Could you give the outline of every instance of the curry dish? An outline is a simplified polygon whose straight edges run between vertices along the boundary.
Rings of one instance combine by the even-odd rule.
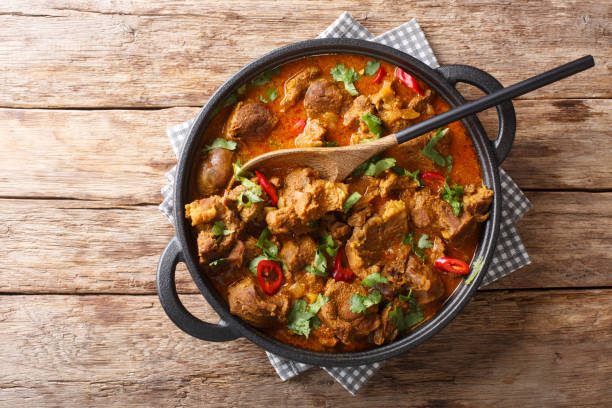
[[[241,170],[241,164],[258,155],[280,148],[341,146],[367,142],[398,131],[449,109],[444,100],[421,81],[399,68],[361,55],[330,54],[296,60],[263,74],[238,89],[216,113],[204,134],[202,148],[192,172],[191,202],[186,205],[186,217],[190,220],[197,245],[201,267],[228,303],[231,313],[280,341],[309,350],[335,352],[363,350],[391,342],[414,329],[435,314],[461,281],[469,284],[478,271],[478,261],[471,271],[469,265],[481,235],[481,223],[486,221],[494,193],[485,187],[473,145],[460,121],[389,150],[359,166],[343,183],[321,179],[313,169],[294,167],[259,170],[252,173]]]

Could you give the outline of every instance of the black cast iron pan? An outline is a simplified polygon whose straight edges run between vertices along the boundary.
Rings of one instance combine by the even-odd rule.
[[[230,313],[228,306],[207,277],[198,267],[197,247],[184,213],[194,159],[203,135],[216,107],[223,103],[236,89],[264,72],[290,61],[308,56],[333,53],[349,53],[366,55],[398,66],[424,81],[453,107],[464,104],[465,100],[454,87],[457,82],[464,82],[477,87],[488,94],[503,87],[494,77],[479,69],[464,65],[450,65],[433,69],[407,54],[387,46],[362,40],[346,39],[316,39],[289,45],[271,52],[250,63],[233,76],[217,90],[198,115],[182,151],[177,169],[174,199],[174,215],[176,223],[176,235],[169,243],[162,255],[158,266],[157,283],[159,297],[164,310],[176,325],[190,335],[208,341],[228,341],[241,337],[245,337],[268,351],[280,356],[305,363],[322,366],[350,366],[366,364],[386,359],[404,352],[424,342],[442,329],[463,309],[475,292],[487,271],[495,248],[501,220],[501,191],[498,168],[510,151],[515,135],[516,122],[514,108],[511,101],[496,106],[499,120],[499,130],[495,141],[490,141],[476,116],[470,116],[462,121],[473,142],[482,172],[483,183],[495,193],[489,217],[484,226],[483,233],[473,259],[483,259],[483,267],[470,285],[461,283],[445,303],[437,315],[406,336],[391,343],[370,350],[350,353],[329,353],[309,351],[291,346],[273,339]],[[197,286],[205,298],[220,316],[220,321],[216,324],[201,321],[186,310],[177,295],[174,277],[178,262],[184,262]]]

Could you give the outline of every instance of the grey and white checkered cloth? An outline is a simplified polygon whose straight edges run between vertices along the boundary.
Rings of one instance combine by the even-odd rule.
[[[480,287],[486,285],[526,265],[531,262],[514,224],[531,208],[531,204],[511,178],[500,168],[502,196],[502,221],[499,237],[492,261]],[[418,23],[413,19],[379,36],[375,37],[348,13],[344,13],[322,33],[318,38],[336,37],[363,39],[381,43],[396,48],[417,58],[433,68],[437,68],[439,65]],[[353,367],[321,367],[327,372],[354,396],[367,381],[382,366],[381,362]],[[271,363],[283,381],[287,380],[310,368],[309,365],[285,359],[270,353],[267,354]],[[177,158],[195,120],[195,118],[167,129],[167,133]],[[174,224],[173,211],[173,189],[176,167],[165,174],[170,183],[162,189],[164,199],[158,209]]]

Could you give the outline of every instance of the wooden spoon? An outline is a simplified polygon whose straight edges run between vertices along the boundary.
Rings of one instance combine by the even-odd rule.
[[[393,146],[406,142],[437,128],[481,111],[587,69],[594,66],[593,56],[586,56],[576,60],[487,95],[474,101],[467,103],[398,132],[368,143],[341,147],[284,149],[274,151],[255,157],[243,166],[242,170],[257,169],[269,169],[289,166],[296,167],[310,167],[317,171],[322,179],[342,181],[358,166],[373,156],[384,151]]]

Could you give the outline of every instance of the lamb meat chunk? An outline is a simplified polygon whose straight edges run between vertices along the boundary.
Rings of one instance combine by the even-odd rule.
[[[226,127],[227,136],[231,138],[235,138],[255,136],[262,136],[270,133],[277,124],[278,120],[269,110],[265,104],[257,102],[245,103],[239,102],[234,109],[228,120]]]
[[[310,304],[315,301],[319,293],[323,292],[327,278],[323,278],[310,273],[305,273],[301,274],[293,275],[293,283],[287,287],[287,292],[294,299],[307,298]]]
[[[450,206],[445,202],[439,201],[435,207],[438,219],[438,223],[442,231],[442,236],[454,242],[459,242],[467,236],[475,231],[477,224],[485,221],[489,215],[488,210],[492,201],[493,196],[493,192],[482,186],[477,188],[467,187],[463,199],[464,206],[460,216],[455,216]]]
[[[264,210],[266,205],[266,201],[260,201],[258,202],[254,202],[249,206],[240,206],[236,205],[237,207],[240,218],[245,224],[250,223],[261,225],[265,222],[265,215]],[[228,192],[226,194],[224,198],[236,204],[237,202],[240,196],[244,191],[244,185],[238,185]],[[264,192],[264,198],[268,196]]]
[[[186,218],[191,219],[191,225],[194,226],[201,224],[210,222],[218,217],[223,211],[222,197],[216,195],[191,202],[185,206],[185,214]]]
[[[338,344],[339,340],[335,335],[333,330],[327,326],[322,326],[316,330],[311,333],[318,341],[320,343],[325,347],[332,348]]]
[[[186,205],[185,210],[187,218],[191,219],[193,226],[197,226],[199,232],[197,240],[200,259],[200,263],[208,263],[229,250],[234,245],[243,226],[233,209],[225,205],[223,197],[217,196],[212,196],[207,198],[195,201]],[[233,231],[231,234],[222,236],[221,238],[214,236],[212,230],[214,223],[219,221],[223,222],[225,229]]]
[[[245,245],[245,249],[244,256],[246,260],[250,260],[263,254],[263,252],[261,248],[257,246],[256,247],[257,240],[256,238],[252,236],[248,236],[248,238],[244,241]]]
[[[306,226],[309,222],[320,218],[327,213],[333,211],[340,211],[347,196],[348,186],[343,183],[319,179],[317,172],[309,168],[299,168],[290,172],[285,179],[284,187],[281,191],[277,210],[270,211],[266,216],[266,221],[272,234],[289,233],[300,234],[309,230]],[[301,226],[301,229],[294,229]]]
[[[378,313],[378,305],[371,306],[367,311],[365,315],[361,313],[353,313],[350,309],[350,299],[353,294],[367,295],[368,291],[362,286],[354,283],[350,283],[329,279],[325,287],[324,295],[328,297],[329,301],[322,307],[319,315],[322,322],[334,331],[335,336],[341,341],[346,344],[356,339],[365,337],[375,330],[380,326],[380,319]]]
[[[395,200],[390,200],[384,204],[379,213],[370,217],[362,227],[356,227],[346,245],[346,254],[350,268],[354,273],[362,279],[373,271],[369,268],[380,262],[384,250],[406,233],[408,228],[408,217],[405,204],[401,201]]]
[[[367,207],[358,211],[352,211],[351,214],[348,218],[347,222],[349,226],[354,227],[360,227],[364,225],[368,217],[372,214],[372,210],[370,206]]]
[[[392,132],[397,132],[410,126],[412,120],[418,118],[420,114],[409,108],[400,108],[398,104],[394,104],[385,108],[378,112],[381,120],[385,126],[387,128]]]
[[[295,273],[302,270],[302,269],[313,261],[317,247],[317,245],[312,238],[307,235],[303,235],[297,238],[288,240],[283,242],[279,255],[283,262],[287,267],[290,273]]]
[[[245,252],[246,247],[244,242],[240,240],[237,240],[234,246],[230,252],[227,257],[227,261],[237,266],[241,266],[243,263],[243,259]]]
[[[414,192],[409,200],[405,200],[408,207],[412,221],[416,227],[421,228],[427,227],[432,223],[432,219],[435,219],[434,209],[436,202],[440,200],[439,197],[432,195],[430,191],[426,189]]]
[[[407,264],[410,253],[410,246],[400,242],[390,246],[382,269],[382,274],[387,277],[390,282],[394,287],[399,288],[403,287],[409,283],[405,274]]]
[[[302,133],[298,135],[295,139],[295,146],[300,148],[303,147],[319,147],[323,145],[324,140],[324,136],[327,130],[324,126],[321,120],[317,119],[308,119],[305,127]]]
[[[324,79],[318,79],[310,84],[306,92],[304,99],[304,104],[308,117],[316,118],[328,112],[332,112],[336,114],[340,113],[342,109],[344,101],[344,97],[340,89],[331,81]]]
[[[372,334],[372,339],[375,344],[379,346],[383,344],[392,342],[397,337],[399,333],[397,328],[390,317],[390,313],[392,309],[390,306],[385,308],[381,314],[381,324],[379,328]]]
[[[271,211],[266,214],[266,222],[270,231],[275,234],[287,234],[291,232],[295,235],[300,235],[310,231],[310,230],[290,207],[286,207]]]
[[[213,260],[217,257],[220,252],[216,238],[212,232],[203,230],[198,233],[197,242],[198,252],[200,263],[207,263]]]
[[[472,185],[466,187],[463,197],[464,211],[471,214],[476,218],[477,222],[484,222],[488,217],[488,211],[492,201],[494,193],[490,190],[483,186],[477,188]]]
[[[362,195],[361,199],[351,208],[353,213],[360,211],[371,206],[370,203],[378,197],[385,199],[398,192],[414,191],[418,185],[412,178],[398,176],[395,172],[387,171],[378,177],[363,176],[355,183],[351,187]]]
[[[381,293],[383,300],[387,301],[391,301],[397,294],[397,289],[393,284],[389,283],[377,283],[373,288]]]
[[[259,328],[267,328],[285,322],[289,306],[289,300],[287,296],[279,293],[273,296],[268,296],[263,293],[254,277],[247,273],[247,277],[240,281],[229,287],[228,294],[228,301],[231,313],[240,317],[252,325]]]
[[[308,66],[285,82],[284,87],[285,96],[280,103],[281,107],[285,109],[294,105],[298,99],[302,97],[307,89],[311,81],[319,76],[321,72],[320,68],[314,65],[312,66]]]
[[[370,96],[370,100],[377,109],[380,118],[386,128],[392,132],[396,132],[409,126],[412,120],[420,116],[419,112],[414,111],[411,107],[405,106],[405,101],[396,96],[396,92],[393,88],[393,80],[385,80],[379,92]]]
[[[330,234],[335,241],[343,244],[350,236],[353,230],[348,225],[342,222],[337,221],[329,226],[329,230]]]
[[[234,153],[230,150],[217,148],[210,151],[206,159],[200,169],[197,178],[198,191],[204,196],[220,193],[227,184],[233,173],[232,165]]]
[[[357,130],[358,126],[364,132],[368,131],[367,125],[363,122],[362,118],[363,114],[368,113],[374,113],[374,105],[370,101],[367,96],[361,95],[354,99],[350,107],[344,115],[343,122],[344,126],[347,126]],[[369,135],[367,136],[371,137],[374,135]]]
[[[421,259],[414,255],[410,255],[406,271],[406,275],[410,281],[410,286],[414,291],[414,296],[421,305],[429,303],[438,299],[444,294],[444,285],[437,271],[435,271],[430,265],[424,265]]]
[[[426,110],[427,104],[431,102],[433,95],[432,91],[428,88],[422,96],[418,94],[413,97],[407,106],[420,114],[424,114]]]

